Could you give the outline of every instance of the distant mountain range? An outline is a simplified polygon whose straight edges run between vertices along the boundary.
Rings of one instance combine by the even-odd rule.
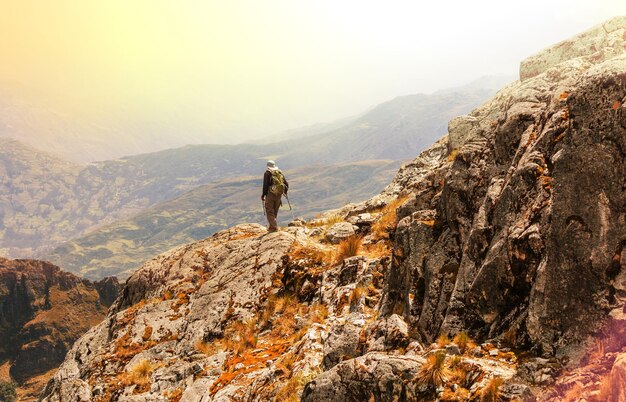
[[[122,227],[128,219],[146,223],[142,218],[154,213],[162,215],[167,208],[179,208],[179,204],[201,191],[188,193],[206,184],[205,192],[223,185],[227,187],[250,186],[257,193],[260,183],[255,182],[264,169],[264,159],[277,159],[282,169],[293,170],[294,178],[315,178],[309,183],[301,182],[305,195],[298,213],[309,216],[315,212],[341,205],[347,200],[365,199],[379,191],[392,175],[387,170],[382,180],[372,180],[369,186],[354,182],[357,173],[345,169],[356,166],[354,162],[369,161],[359,166],[362,172],[380,172],[380,163],[375,160],[398,161],[413,158],[421,149],[446,133],[448,120],[454,116],[468,112],[492,95],[501,79],[488,78],[464,87],[428,95],[414,95],[399,97],[373,108],[359,116],[284,134],[298,137],[269,143],[230,145],[195,145],[81,165],[39,150],[15,140],[0,138],[0,255],[16,258],[50,255],[59,264],[75,272],[90,270],[80,264],[98,264],[98,253],[92,258],[88,247],[83,244],[97,238],[97,244],[107,244],[125,239],[112,225],[119,220]],[[124,249],[128,255],[138,255],[137,259],[129,258],[123,265],[124,269],[136,265],[145,254],[205,236],[222,227],[250,219],[250,205],[256,208],[257,202],[245,204],[259,196],[247,197],[244,190],[237,190],[242,196],[234,203],[246,207],[239,210],[214,197],[211,207],[195,204],[184,213],[200,208],[205,224],[190,223],[182,216],[164,225],[171,229],[164,231],[173,239],[135,248],[129,246]],[[327,180],[340,182],[333,191],[326,183],[321,186],[330,197],[309,191]],[[73,244],[77,245],[77,251],[62,260],[56,258],[60,250],[70,253]],[[138,227],[141,234],[152,238],[152,228]],[[80,145],[78,141],[65,150],[77,154]],[[72,239],[76,241],[53,253],[52,249]],[[32,142],[36,135],[25,138]],[[93,237],[83,237],[93,232]]]
[[[209,144],[220,127],[201,129],[189,121],[170,121],[165,117],[149,118],[133,115],[119,122],[109,122],[95,111],[88,117],[74,111],[57,109],[42,100],[42,95],[34,93],[25,88],[14,88],[15,83],[0,83],[0,137],[15,139],[73,162],[86,163],[120,158],[126,156],[153,152],[180,147],[190,144]],[[440,135],[445,133],[445,124],[454,114],[448,112],[457,107],[466,112],[489,97],[506,82],[513,81],[514,77],[496,77],[488,76],[475,81],[465,86],[442,91],[429,95],[417,95],[399,98],[386,103],[388,109],[411,112],[412,117],[402,119],[411,126],[411,119],[420,120],[427,116],[432,117],[433,121],[420,123],[427,132],[436,132]],[[356,119],[363,118],[356,126],[357,131],[361,130],[360,126],[367,124],[369,128],[368,132],[386,130],[388,135],[399,136],[398,127],[389,127],[379,116],[363,114],[341,119],[328,123],[322,123],[283,132],[252,142],[266,144],[326,134],[339,130],[345,133]],[[459,93],[463,99],[447,99],[441,95]],[[233,141],[243,138],[241,134],[228,137]],[[407,133],[411,139],[419,133]],[[221,127],[226,133],[233,128]],[[444,120],[438,120],[439,115]],[[366,159],[355,155],[359,159]]]

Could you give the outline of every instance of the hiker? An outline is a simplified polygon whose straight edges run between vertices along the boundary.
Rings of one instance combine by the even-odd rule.
[[[288,183],[283,174],[272,160],[267,160],[267,169],[264,174],[263,184],[262,201],[263,202],[269,225],[268,232],[274,232],[278,230],[277,221],[276,221],[279,209],[282,204],[282,196],[283,194],[287,195],[288,189]]]

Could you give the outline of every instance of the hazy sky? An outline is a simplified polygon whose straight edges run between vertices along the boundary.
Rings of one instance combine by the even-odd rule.
[[[281,0],[168,0],[0,0],[0,85],[13,86],[55,104],[60,109],[120,124],[130,120],[140,127],[143,121],[158,120],[195,127],[207,134],[207,141],[237,141],[242,135],[271,134],[281,130],[347,116],[398,95],[431,91],[464,83],[488,74],[516,74],[520,60],[547,46],[620,14],[626,16],[626,0],[612,0],[453,1]]]

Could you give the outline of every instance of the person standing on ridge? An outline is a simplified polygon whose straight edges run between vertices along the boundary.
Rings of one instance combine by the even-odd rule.
[[[276,165],[274,161],[270,160],[267,163],[267,169],[264,173],[262,199],[269,225],[268,232],[274,232],[278,230],[277,221],[276,221],[279,209],[282,204],[282,196],[283,194],[287,195],[288,189],[289,187],[284,175]]]

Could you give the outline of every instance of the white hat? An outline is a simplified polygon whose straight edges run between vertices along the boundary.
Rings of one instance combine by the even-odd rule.
[[[276,167],[276,163],[272,160],[268,160],[267,163],[267,167],[275,168]]]

